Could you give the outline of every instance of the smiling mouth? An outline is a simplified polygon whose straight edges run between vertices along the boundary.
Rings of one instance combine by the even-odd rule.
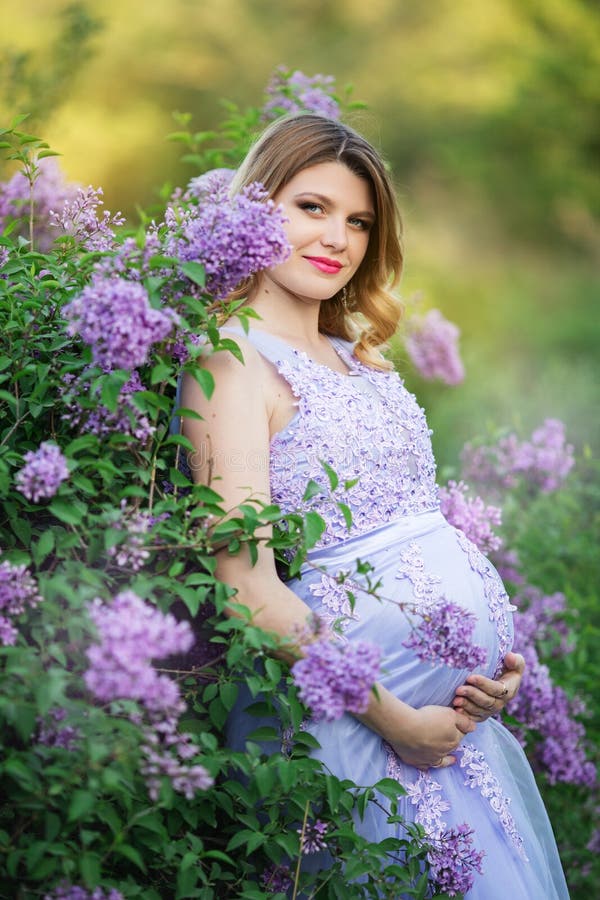
[[[342,264],[336,260],[322,257],[312,257],[306,256],[305,259],[321,271],[330,274],[337,274],[342,267]]]

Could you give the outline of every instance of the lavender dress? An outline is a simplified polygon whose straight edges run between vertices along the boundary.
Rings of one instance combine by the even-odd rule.
[[[479,671],[494,678],[512,644],[511,606],[496,570],[463,533],[450,525],[440,513],[429,429],[423,411],[395,373],[376,370],[359,363],[346,341],[330,340],[351,374],[340,374],[268,334],[251,329],[248,339],[285,379],[298,400],[293,421],[273,437],[270,448],[271,499],[285,511],[314,509],[326,520],[326,530],[299,576],[287,585],[323,618],[345,617],[344,637],[349,641],[368,640],[382,647],[383,685],[411,706],[448,705],[470,671],[425,663],[403,645],[410,628],[400,602],[425,611],[444,597],[473,612],[478,618],[473,640],[487,650],[487,664]],[[466,896],[473,900],[550,900],[569,897],[551,828],[528,762],[518,742],[499,721],[488,719],[462,741],[455,766],[423,772],[403,763],[377,734],[348,714],[333,723],[307,723],[307,727],[321,745],[315,754],[334,775],[368,786],[387,776],[399,781],[407,791],[398,809],[405,819],[420,823],[432,839],[464,823],[473,828],[475,850],[484,851],[483,870]],[[346,592],[352,585],[335,579],[339,572],[354,573],[357,558],[373,565],[383,601],[354,588],[356,603],[352,612]],[[402,835],[375,804],[369,804],[364,820],[357,821],[357,829],[373,842]],[[229,721],[229,745],[243,748],[245,737],[261,723],[243,711],[251,698],[242,695]],[[324,460],[345,480],[359,479],[353,487],[330,500],[328,481],[320,461]],[[302,501],[309,478],[323,485],[323,495]],[[342,500],[351,508],[353,524],[349,533],[336,499]],[[241,329],[227,327],[227,331],[242,335]]]

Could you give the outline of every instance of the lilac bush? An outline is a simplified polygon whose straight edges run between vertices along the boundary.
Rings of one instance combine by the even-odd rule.
[[[69,471],[66,458],[56,444],[47,441],[42,443],[36,451],[28,451],[24,456],[25,466],[17,473],[15,481],[18,490],[32,502],[37,503],[42,499],[49,499],[55,495],[61,483],[69,478]]]

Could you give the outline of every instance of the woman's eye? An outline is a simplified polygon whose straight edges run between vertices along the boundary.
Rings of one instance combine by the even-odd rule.
[[[369,230],[371,226],[371,222],[365,219],[357,218],[352,217],[348,220],[350,225],[357,228],[361,230]]]
[[[315,202],[310,202],[306,201],[300,204],[300,208],[306,211],[311,212],[322,212],[323,210],[322,206]]]

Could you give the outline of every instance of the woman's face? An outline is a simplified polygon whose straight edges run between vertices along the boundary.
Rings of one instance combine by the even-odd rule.
[[[375,219],[375,211],[370,184],[339,162],[326,162],[302,170],[273,197],[276,202],[282,205],[289,221],[285,229],[293,251],[286,261],[264,273],[264,278],[287,293],[308,300],[322,300],[330,298],[348,283],[362,262],[368,246],[370,230]]]

